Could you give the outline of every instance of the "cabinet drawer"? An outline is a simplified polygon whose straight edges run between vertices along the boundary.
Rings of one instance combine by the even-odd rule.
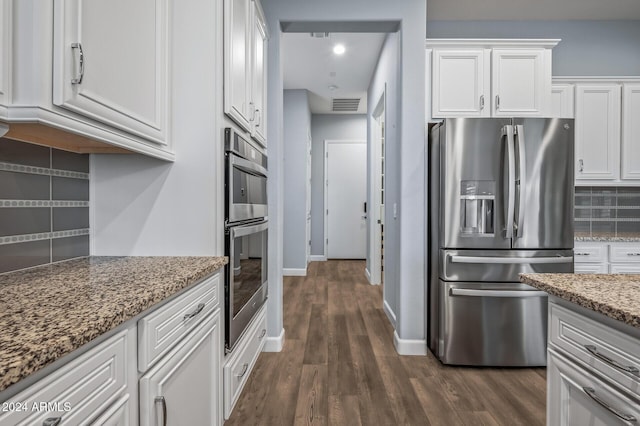
[[[588,245],[582,246],[577,244],[574,251],[574,259],[575,263],[592,263],[607,262],[607,245]]]
[[[640,262],[636,263],[614,263],[610,264],[610,274],[640,274]]]
[[[5,405],[9,411],[0,414],[0,426],[29,425],[41,425],[46,418],[61,418],[61,425],[84,425],[90,423],[111,404],[126,387],[127,357],[127,331],[123,331],[67,364],[8,401],[2,403],[3,409]]]
[[[554,303],[550,303],[549,307],[550,311],[549,338],[552,345],[569,354],[590,369],[596,371],[630,393],[640,398],[640,344],[631,337],[585,316],[576,313]]]
[[[264,345],[266,333],[266,304],[256,315],[256,317],[234,350],[229,356],[225,363],[223,375],[224,375],[224,409],[225,419],[228,419],[239,396]]]
[[[612,263],[615,262],[632,263],[640,265],[640,243],[636,244],[610,244],[610,260]]]
[[[184,294],[138,321],[138,368],[140,372],[144,372],[185,336],[198,325],[200,321],[219,306],[219,293],[220,281],[219,274],[215,274]]]
[[[587,369],[584,369],[550,349],[548,353],[548,364],[547,371],[548,383],[547,406],[547,424],[560,426],[583,425],[610,425],[635,424],[636,420],[640,419],[640,401],[624,393],[613,384],[600,378]]]

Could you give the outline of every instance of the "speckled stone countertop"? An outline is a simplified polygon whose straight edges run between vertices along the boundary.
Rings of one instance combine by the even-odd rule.
[[[218,270],[227,263],[227,257],[89,257],[0,275],[0,391],[17,382],[141,313],[183,289]]]
[[[602,274],[520,274],[520,281],[558,297],[627,324],[640,329],[640,275]]]
[[[636,242],[640,243],[640,233],[626,233],[622,234],[608,233],[603,232],[601,233],[575,233],[574,240],[580,242]]]

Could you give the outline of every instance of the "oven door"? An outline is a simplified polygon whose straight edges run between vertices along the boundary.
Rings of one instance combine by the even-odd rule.
[[[225,296],[226,319],[225,336],[227,350],[231,350],[251,320],[267,299],[267,244],[268,222],[265,220],[260,222],[229,227],[226,238],[226,252],[229,257],[229,262],[226,267]]]
[[[241,221],[265,217],[267,216],[267,173],[266,169],[255,163],[242,158],[232,153],[228,153],[226,173],[226,189],[227,223],[233,223]]]

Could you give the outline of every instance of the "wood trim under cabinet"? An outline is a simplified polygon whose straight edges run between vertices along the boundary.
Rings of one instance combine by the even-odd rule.
[[[10,123],[8,132],[4,137],[10,139],[33,144],[51,147],[66,151],[83,154],[92,153],[105,153],[132,154],[134,152],[102,142],[42,124],[38,123]]]

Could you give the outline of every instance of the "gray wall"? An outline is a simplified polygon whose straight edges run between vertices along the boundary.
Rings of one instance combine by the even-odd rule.
[[[301,89],[297,90],[285,90],[283,97],[283,122],[284,138],[283,142],[284,150],[283,158],[284,168],[284,221],[286,225],[283,230],[283,268],[290,269],[306,270],[307,263],[306,258],[306,226],[307,158],[307,145],[311,129],[311,115],[309,107],[307,90]]]
[[[559,38],[563,40],[553,49],[553,76],[619,76],[640,75],[640,21],[621,20],[619,21],[428,21],[427,26],[427,38]]]
[[[311,255],[326,256],[324,241],[324,174],[324,140],[367,140],[367,124],[366,115],[313,114],[311,121],[312,147],[311,216]]]
[[[171,52],[171,93],[170,97],[171,135],[177,161],[170,163],[138,155],[92,155],[92,174],[93,240],[92,255],[224,255],[223,198],[224,157],[222,110],[222,2],[211,2],[207,0],[186,0],[172,4]]]
[[[374,133],[373,129],[374,123],[372,114],[381,97],[385,94],[385,212],[384,239],[384,277],[383,296],[386,311],[393,321],[397,321],[401,280],[399,265],[400,261],[399,255],[401,246],[399,221],[393,214],[393,204],[400,205],[402,184],[400,171],[401,165],[400,150],[401,136],[399,123],[401,106],[400,97],[399,73],[400,37],[396,32],[388,35],[385,41],[373,76],[368,91],[368,126],[369,130],[368,157],[369,168],[373,164],[375,156],[372,147],[371,137]],[[367,267],[369,268],[373,254],[369,243],[367,257]],[[369,197],[367,203],[373,207],[372,190],[369,186],[367,193]],[[418,149],[414,155],[421,156],[423,151]],[[421,239],[416,234],[416,239]],[[373,234],[371,228],[369,234]]]
[[[277,234],[283,230],[281,178],[283,174],[282,158],[283,154],[283,88],[280,43],[283,22],[333,22],[334,32],[339,25],[342,31],[354,31],[349,25],[366,21],[392,21],[399,24],[400,50],[399,71],[400,101],[398,129],[401,139],[397,145],[400,182],[398,209],[399,246],[398,255],[398,302],[395,347],[402,353],[426,353],[425,302],[425,181],[425,159],[424,155],[425,135],[425,62],[426,2],[414,0],[354,0],[347,2],[340,0],[325,0],[321,2],[293,0],[264,0],[263,5],[270,32],[268,51],[268,121],[269,159],[277,164],[270,165],[271,186],[269,215],[271,228]],[[282,331],[282,282],[279,259],[282,248],[282,240],[270,238],[270,262],[268,315],[267,322],[269,337]],[[317,25],[316,30],[323,31]]]

